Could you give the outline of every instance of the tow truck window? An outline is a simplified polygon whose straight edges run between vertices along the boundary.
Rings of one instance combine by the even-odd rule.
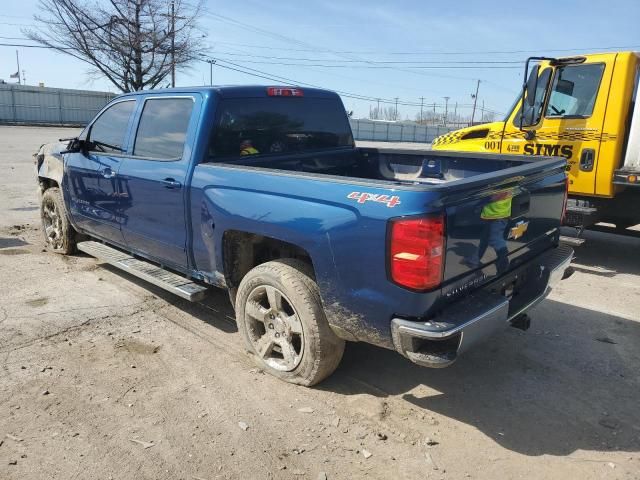
[[[604,70],[604,64],[583,64],[581,65],[570,65],[557,68],[545,116],[555,118],[585,118],[591,116]]]
[[[115,103],[109,107],[95,120],[90,129],[89,139],[92,143],[91,150],[97,153],[115,153],[119,154],[123,153],[123,146],[128,125],[136,103],[134,99]]]
[[[210,157],[227,158],[249,155],[290,153],[353,146],[352,134],[344,108],[338,99],[312,98],[266,97],[268,98],[235,98],[221,100],[214,133],[210,149]]]
[[[525,102],[524,119],[521,125],[530,127],[538,124],[542,116],[544,103],[551,75],[552,69],[550,68],[545,68],[539,76],[536,86],[534,106],[530,106],[528,102]],[[520,125],[520,116],[523,109],[519,109],[514,119],[514,125],[519,128]]]

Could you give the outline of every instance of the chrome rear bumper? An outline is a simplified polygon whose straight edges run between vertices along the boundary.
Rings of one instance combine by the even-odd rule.
[[[428,321],[414,321],[398,318],[392,319],[391,326],[393,342],[397,351],[415,363],[424,366],[436,368],[445,367],[454,362],[458,356],[471,346],[486,338],[543,300],[557,283],[573,273],[570,264],[575,253],[569,246],[561,245],[531,261],[526,267],[531,269],[537,266],[539,270],[535,278],[524,285],[517,299],[492,292],[490,288],[486,287],[472,293],[462,300],[448,307],[438,316]]]

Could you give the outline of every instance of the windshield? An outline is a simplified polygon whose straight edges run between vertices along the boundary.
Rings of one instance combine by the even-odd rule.
[[[344,147],[353,147],[354,143],[345,109],[338,98],[268,97],[266,98],[240,98],[224,99],[220,102],[211,152],[214,157],[234,157],[247,155],[278,154]]]

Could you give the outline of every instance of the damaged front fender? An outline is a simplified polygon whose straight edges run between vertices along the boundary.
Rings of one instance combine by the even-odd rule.
[[[59,187],[62,183],[64,167],[64,158],[62,153],[66,148],[67,144],[64,142],[56,142],[42,145],[39,150],[35,155],[37,177],[42,191],[51,185],[51,182],[55,182]]]

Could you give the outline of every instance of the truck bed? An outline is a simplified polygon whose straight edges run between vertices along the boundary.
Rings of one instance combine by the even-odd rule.
[[[562,160],[546,157],[533,159],[529,156],[473,153],[445,152],[428,150],[402,149],[357,148],[295,154],[263,156],[255,157],[247,156],[224,163],[233,165],[301,173],[370,180],[377,184],[396,185],[410,185],[429,190],[440,187],[464,188],[490,180],[496,181],[513,176],[524,175],[560,164]]]

